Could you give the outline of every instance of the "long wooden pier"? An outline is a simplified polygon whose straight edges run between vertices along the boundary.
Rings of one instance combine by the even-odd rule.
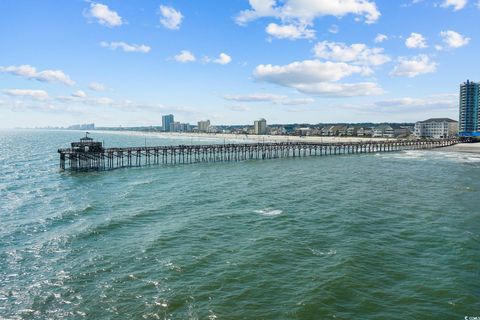
[[[441,140],[415,141],[403,140],[373,141],[342,143],[285,142],[267,143],[220,144],[137,147],[113,148],[103,148],[102,142],[95,142],[90,138],[86,136],[78,142],[71,143],[72,147],[67,149],[59,149],[61,170],[82,171],[94,171],[110,170],[118,168],[160,165],[188,164],[206,162],[233,162],[251,160],[260,160],[314,156],[324,156],[358,154],[386,152],[395,152],[405,150],[431,149],[449,146],[457,143],[457,140]]]

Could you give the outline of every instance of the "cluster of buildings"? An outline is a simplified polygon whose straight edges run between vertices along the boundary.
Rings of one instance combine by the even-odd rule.
[[[182,123],[174,121],[174,115],[172,114],[168,114],[170,115],[166,115],[162,116],[162,131],[165,132],[192,132],[193,130],[193,126],[192,126],[188,123]]]
[[[174,115],[172,114],[162,116],[162,126],[161,128],[162,132],[194,132],[211,133],[215,133],[219,132],[216,128],[211,125],[209,120],[201,121],[198,122],[197,126],[190,125],[189,123],[182,123],[174,121]]]
[[[199,121],[195,127],[187,123],[182,123],[174,121],[174,115],[170,114],[162,116],[162,132],[183,132],[216,133],[248,134],[259,135],[284,135],[307,136],[328,136],[351,137],[405,138],[413,134],[418,137],[431,138],[447,138],[456,136],[458,129],[458,122],[447,118],[435,119],[430,119],[412,124],[395,124],[363,125],[335,124],[310,126],[304,125],[275,125],[267,126],[267,122],[264,118],[254,121],[253,126],[212,126],[209,120]]]
[[[303,136],[326,136],[355,137],[353,136],[362,137],[380,137],[384,138],[405,137],[411,134],[412,126],[405,125],[391,124],[369,125],[358,125],[337,124],[331,125],[312,127],[295,128],[295,134]]]
[[[460,138],[473,139],[478,139],[480,136],[480,83],[468,80],[460,85],[459,100],[459,122],[446,118],[438,118],[430,119],[425,121],[417,122],[415,126],[415,135],[419,137],[436,138],[449,138],[459,136]]]
[[[173,114],[162,116],[162,132],[194,132],[268,135],[331,136],[346,136],[392,138],[404,138],[412,136],[419,138],[431,138],[440,139],[456,137],[473,138],[480,138],[480,84],[468,80],[460,85],[459,110],[459,121],[446,118],[433,118],[411,124],[366,124],[355,125],[351,124],[307,125],[275,125],[267,126],[267,122],[264,118],[254,121],[253,126],[212,126],[209,120],[201,121],[195,126],[185,123],[175,122]]]
[[[173,113],[171,114],[162,116],[162,123],[161,132],[187,132],[210,133],[223,133],[226,131],[221,128],[216,127],[211,125],[210,120],[206,120],[198,121],[197,126],[190,125],[189,123],[185,123],[175,122]],[[265,119],[261,119],[254,122],[253,130],[239,130],[244,134],[252,134],[263,135],[268,134],[267,128],[267,124]]]

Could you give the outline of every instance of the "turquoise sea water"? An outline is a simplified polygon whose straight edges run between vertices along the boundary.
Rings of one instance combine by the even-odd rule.
[[[42,131],[2,131],[0,140],[0,319],[463,319],[467,316],[480,316],[480,156],[434,151],[414,151],[386,154],[272,160],[122,169],[109,172],[72,174],[59,172],[57,149],[80,137],[80,132]],[[145,137],[95,133],[94,137],[110,146],[144,145]],[[197,140],[172,140],[148,137],[148,145],[197,143],[206,142]]]

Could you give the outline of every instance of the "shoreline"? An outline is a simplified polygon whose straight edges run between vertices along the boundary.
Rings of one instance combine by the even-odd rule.
[[[91,132],[105,133],[122,134],[134,136],[147,136],[159,138],[180,139],[186,139],[193,138],[203,140],[222,140],[234,142],[245,142],[249,141],[268,142],[316,142],[323,143],[346,142],[379,141],[398,140],[395,138],[383,138],[361,137],[353,137],[311,136],[304,136],[264,135],[252,135],[217,133],[219,134],[203,133],[187,133],[171,132],[167,133],[163,132],[151,132],[108,130],[94,130]],[[455,145],[436,149],[433,151],[466,153],[475,154],[480,154],[480,143],[460,143]]]
[[[465,153],[476,154],[480,154],[480,143],[460,143],[455,145],[441,148],[435,150],[446,152],[454,152]]]
[[[209,133],[201,133],[157,132],[126,131],[112,130],[92,130],[92,132],[105,133],[122,134],[134,136],[148,136],[160,138],[179,139],[186,139],[190,138],[235,141],[282,142],[317,142],[321,143],[348,142],[375,141],[380,141],[397,140],[394,138],[383,138],[361,137],[344,137],[322,136],[297,136],[275,135],[258,135],[236,134],[219,133],[215,134]]]

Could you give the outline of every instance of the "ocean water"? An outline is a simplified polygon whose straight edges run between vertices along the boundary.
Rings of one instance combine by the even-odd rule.
[[[480,159],[478,155],[429,151],[418,151],[364,155],[134,168],[97,173],[59,173],[57,149],[81,137],[81,132],[0,130],[0,319],[463,319],[467,316],[480,316]],[[196,139],[162,139],[153,137],[94,133],[94,137],[111,146],[178,144],[207,142]]]

